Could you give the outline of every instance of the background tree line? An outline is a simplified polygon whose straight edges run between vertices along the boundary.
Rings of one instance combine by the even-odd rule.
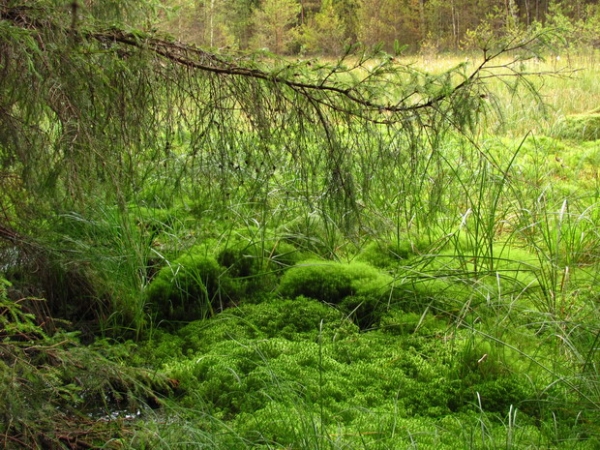
[[[559,26],[565,30],[565,36],[575,44],[597,45],[600,41],[597,37],[600,20],[598,0],[337,0],[162,0],[164,29],[183,41],[214,48],[230,48],[236,50],[252,50],[265,49],[278,54],[301,54],[340,55],[348,45],[361,43],[367,46],[382,45],[387,52],[402,49],[412,52],[432,52],[466,50],[481,47],[481,36],[498,36],[528,27]]]

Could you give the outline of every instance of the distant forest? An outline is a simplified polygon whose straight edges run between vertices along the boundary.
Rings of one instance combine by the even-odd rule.
[[[162,28],[179,40],[205,47],[244,51],[263,49],[281,55],[315,55],[338,56],[351,46],[359,43],[369,47],[380,46],[388,52],[420,52],[426,54],[451,51],[466,51],[485,46],[486,40],[516,33],[525,28],[538,27],[550,27],[560,30],[559,34],[569,45],[581,48],[600,46],[600,9],[597,1],[581,0],[162,0],[161,5]]]

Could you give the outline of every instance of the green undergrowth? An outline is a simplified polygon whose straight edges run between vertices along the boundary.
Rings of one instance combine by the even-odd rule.
[[[597,448],[600,401],[598,378],[598,256],[600,249],[597,164],[600,150],[596,141],[575,142],[565,137],[529,136],[524,140],[490,137],[473,147],[451,134],[432,154],[415,154],[414,168],[398,159],[387,173],[376,166],[361,165],[353,186],[372,184],[351,204],[336,205],[283,177],[258,200],[243,188],[170,198],[166,192],[145,192],[128,204],[60,215],[47,224],[54,253],[24,249],[7,268],[11,298],[28,300],[18,304],[5,295],[2,317],[16,317],[17,329],[3,334],[2,374],[7,413],[2,435],[35,446],[46,436],[67,446],[86,425],[85,442],[139,448],[448,448]],[[88,347],[79,342],[84,337],[61,329],[80,329],[89,322],[102,325],[84,336],[87,343],[101,336],[139,341],[136,345],[100,339]],[[50,327],[32,321],[49,314],[66,319]],[[112,418],[115,412],[136,415],[131,421]],[[390,138],[390,148],[398,150],[403,144]],[[117,428],[116,438],[107,436],[107,429]]]
[[[333,261],[329,252],[303,246],[301,235],[312,242],[327,242],[327,230],[310,226],[310,239],[297,230],[292,240],[286,228],[254,230],[247,228],[190,251],[165,265],[153,283],[172,280],[174,263],[185,262],[203,273],[207,259],[222,281],[237,286],[237,299],[182,327],[155,329],[150,342],[137,357],[157,367],[178,384],[175,418],[182,414],[199,428],[186,428],[199,441],[218,433],[218,445],[254,448],[290,447],[313,448],[593,448],[597,445],[595,424],[600,398],[596,377],[594,344],[598,337],[594,260],[594,208],[580,209],[587,198],[574,195],[554,204],[549,196],[563,193],[543,187],[548,197],[527,210],[521,198],[492,222],[494,232],[489,235],[481,216],[466,213],[455,228],[432,231],[427,238],[413,239],[408,232],[398,239],[365,241],[355,252],[340,249]],[[527,157],[542,154],[553,140],[527,141],[521,150]],[[521,222],[535,213],[539,234]],[[173,426],[156,425],[161,436],[173,433]],[[188,259],[196,251],[202,253],[202,263]],[[210,425],[201,425],[203,418],[210,418]]]
[[[44,302],[39,299],[11,300],[7,294],[10,285],[0,276],[0,416],[0,445],[6,449],[21,448],[119,448],[136,434],[136,420],[161,407],[164,398],[172,392],[173,386],[164,374],[146,368],[132,366],[129,355],[135,346],[99,340],[92,345],[81,345],[78,333],[66,332],[58,327],[59,323],[38,324],[34,315],[27,312],[32,302]],[[44,330],[52,325],[54,331],[50,333]]]
[[[36,88],[7,100],[0,183],[0,448],[276,449],[594,449],[600,447],[600,314],[598,289],[600,268],[600,153],[597,73],[593,66],[564,77],[543,76],[550,67],[508,36],[516,60],[492,64],[493,45],[479,56],[452,60],[457,70],[441,74],[431,67],[415,70],[386,55],[364,61],[349,54],[337,63],[270,61],[271,57],[207,58],[200,48],[191,51],[110,26],[95,33],[83,22],[64,27],[64,39],[39,48],[74,64],[54,64],[35,47],[55,31],[52,19],[34,19],[29,10],[8,9],[8,23],[27,26],[28,51],[6,61],[50,76],[30,77]],[[151,59],[164,83],[143,68],[145,50],[157,51],[163,60]],[[193,77],[195,62],[232,72]],[[188,67],[180,72],[169,65],[169,56]],[[549,62],[560,72],[569,56]],[[80,71],[91,60],[99,69]],[[5,41],[8,53],[18,34]],[[140,86],[128,90],[126,79]]]
[[[215,226],[183,206],[142,211],[138,218],[123,219],[118,211],[105,211],[97,221],[82,221],[80,217],[62,217],[63,232],[76,233],[77,255],[107,253],[98,263],[82,266],[91,273],[104,267],[134,277],[104,285],[123,295],[113,297],[115,311],[125,301],[142,322],[137,345],[98,340],[93,346],[81,346],[76,335],[42,329],[5,297],[3,317],[15,314],[21,327],[4,341],[3,373],[11,418],[21,418],[21,426],[9,421],[2,435],[36,445],[47,432],[49,420],[61,424],[53,442],[69,442],[85,424],[92,426],[84,438],[91,444],[100,440],[135,448],[358,448],[380,449],[429,448],[597,448],[600,395],[596,365],[598,335],[596,206],[581,189],[569,191],[565,186],[588,173],[595,155],[593,146],[582,160],[570,146],[550,139],[527,140],[520,149],[523,158],[553,159],[557,151],[570,163],[582,161],[568,176],[551,183],[516,185],[509,176],[495,177],[496,191],[473,194],[454,210],[455,221],[441,221],[424,235],[388,226],[380,236],[348,234],[344,245],[342,228],[328,228],[328,218],[276,219],[268,226],[249,220],[235,227]],[[489,217],[475,207],[477,198],[495,203],[495,212]],[[531,178],[531,166],[514,164],[510,175]],[[33,410],[25,407],[32,391],[49,392],[48,398],[36,398]],[[89,242],[105,234],[110,238],[102,248],[93,249]],[[136,415],[131,421],[112,418],[114,412]],[[130,269],[128,257],[137,258],[137,269]],[[118,429],[114,438],[104,434],[109,427]],[[498,152],[506,145],[494,140]],[[452,175],[468,176],[457,169]]]
[[[152,354],[168,376],[178,381],[181,395],[177,403],[199,421],[205,415],[218,419],[246,443],[259,446],[290,446],[339,448],[362,446],[369,448],[405,448],[412,443],[439,448],[486,448],[494,443],[511,441],[512,448],[559,445],[563,448],[593,448],[597,443],[583,435],[584,423],[592,419],[594,412],[581,409],[579,417],[571,416],[562,407],[575,401],[577,391],[554,385],[557,367],[545,366],[550,354],[538,348],[546,337],[529,327],[529,322],[512,317],[502,330],[497,322],[496,337],[486,333],[493,321],[489,318],[472,318],[457,327],[452,316],[427,310],[420,315],[396,309],[386,312],[378,329],[364,332],[340,309],[305,297],[293,299],[276,299],[259,304],[249,304],[225,311],[212,319],[191,323],[174,334],[158,334],[152,344]],[[539,425],[559,418],[555,429]]]

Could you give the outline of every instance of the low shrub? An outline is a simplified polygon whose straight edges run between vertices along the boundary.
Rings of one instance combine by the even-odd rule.
[[[253,276],[261,272],[264,264],[260,250],[252,243],[237,240],[229,243],[218,251],[216,258],[219,264],[228,270],[230,276],[238,278],[245,278]]]
[[[217,260],[223,266],[229,269],[231,275],[235,277],[250,277],[263,274],[270,271],[278,272],[286,269],[297,263],[301,258],[299,251],[291,244],[283,240],[274,238],[268,239],[264,239],[253,236],[240,236],[240,237],[230,240],[217,252]]]
[[[7,289],[11,286],[0,273],[0,416],[0,435],[3,448],[98,448],[109,442],[114,442],[133,434],[135,425],[122,417],[137,417],[153,408],[161,407],[163,396],[173,393],[171,380],[151,369],[132,367],[121,363],[124,357],[134,351],[134,345],[98,340],[88,346],[82,345],[76,333],[57,328],[50,335],[36,321],[36,317],[22,308],[22,302],[9,299]],[[39,303],[45,300],[35,299]]]

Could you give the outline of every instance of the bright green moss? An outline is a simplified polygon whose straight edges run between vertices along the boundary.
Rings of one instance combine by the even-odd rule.
[[[356,327],[336,309],[317,301],[307,298],[297,298],[296,300],[276,299],[256,305],[246,305],[236,310],[232,310],[231,313],[243,318],[247,323],[251,323],[257,329],[268,337],[283,337],[290,340],[313,338],[331,338],[335,336],[344,336],[357,332]]]
[[[196,247],[161,269],[150,285],[147,292],[147,300],[150,307],[155,313],[157,321],[190,321],[199,319],[212,315],[214,310],[223,308],[239,297],[240,289],[234,280],[227,274],[225,269],[212,257],[207,255],[204,247]]]
[[[391,284],[392,278],[367,264],[355,262],[351,263],[342,263],[312,260],[304,262],[290,269],[282,278],[279,288],[279,292],[283,297],[294,298],[298,296],[303,296],[320,300],[326,303],[339,304],[346,298],[353,295],[379,297],[389,291]]]
[[[587,113],[570,115],[565,117],[556,127],[555,133],[557,137],[582,141],[590,141],[600,139],[600,114],[596,111],[592,111]]]
[[[364,329],[377,322],[392,285],[392,280],[390,276],[365,263],[356,262],[348,263],[343,263],[320,261],[307,261],[288,270],[282,277],[279,288],[280,296],[287,298],[306,297],[316,299],[329,304],[338,305],[345,313],[354,318],[359,326]]]
[[[417,243],[407,240],[400,242],[385,242],[375,241],[368,244],[362,249],[357,258],[362,261],[372,265],[376,267],[385,268],[397,266],[399,263],[404,262],[413,257],[418,253],[418,248],[425,246],[421,243]]]

